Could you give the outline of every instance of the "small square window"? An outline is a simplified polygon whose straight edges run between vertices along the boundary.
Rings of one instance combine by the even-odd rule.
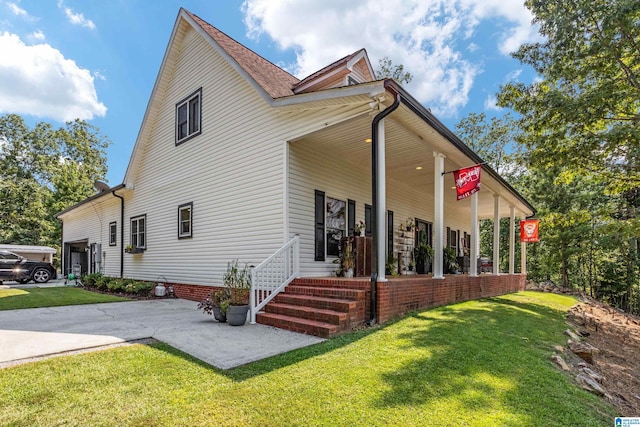
[[[176,104],[176,146],[201,133],[201,101],[202,89],[200,88],[195,92]]]
[[[192,212],[193,204],[190,203],[179,206],[178,211],[178,239],[188,238],[192,238]]]
[[[117,243],[117,223],[112,221],[109,225],[109,246],[115,246]]]
[[[146,249],[146,215],[131,218],[131,234],[130,245],[136,248]]]

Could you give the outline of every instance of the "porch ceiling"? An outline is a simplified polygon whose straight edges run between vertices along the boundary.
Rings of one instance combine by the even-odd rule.
[[[400,105],[398,109],[385,118],[386,154],[386,172],[388,180],[394,180],[415,185],[417,196],[433,197],[434,179],[434,152],[439,152],[445,155],[445,171],[450,172],[476,163],[459,150],[448,140],[404,105]],[[371,170],[371,144],[364,141],[371,136],[371,125],[374,114],[365,114],[356,118],[337,124],[307,135],[292,142],[315,145],[316,149],[328,152],[343,159],[354,169],[370,176]],[[511,191],[487,173],[482,174],[482,188],[479,193],[479,204],[478,209],[480,218],[494,218],[494,194],[501,195],[500,217],[510,216],[510,206],[516,206],[516,216],[529,215],[533,214]],[[470,216],[470,198],[457,202],[452,174],[445,174],[445,217],[448,210],[466,211]]]

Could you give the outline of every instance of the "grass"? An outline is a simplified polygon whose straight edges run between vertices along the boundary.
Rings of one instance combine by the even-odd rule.
[[[0,289],[0,310],[5,310],[46,307],[85,304],[111,302],[129,301],[128,299],[86,291],[82,289],[70,287],[54,287],[50,288],[41,288],[19,289],[14,288],[4,289]]]
[[[611,424],[614,416],[613,408],[574,385],[570,377],[554,368],[549,359],[553,345],[564,343],[564,313],[576,301],[568,296],[524,292],[503,297],[463,303],[416,313],[381,328],[358,331],[325,342],[228,371],[217,370],[164,344],[148,346],[139,345],[80,355],[56,358],[0,370],[0,419],[4,425],[109,425],[348,426],[432,426],[455,425],[486,426],[598,426]]]

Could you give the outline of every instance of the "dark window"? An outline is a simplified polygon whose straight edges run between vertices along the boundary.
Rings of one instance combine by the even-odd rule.
[[[131,217],[131,235],[130,244],[135,248],[139,248],[146,249],[146,215],[141,215],[143,216]]]
[[[324,205],[325,193],[315,189],[315,212],[314,219],[315,241],[315,261],[325,261],[325,207]]]
[[[345,236],[346,226],[346,203],[341,200],[326,197],[326,217],[327,255],[332,256],[339,256],[341,238]]]
[[[365,204],[365,213],[364,211],[365,219],[365,236],[371,236],[372,234],[372,209],[371,205]]]
[[[355,221],[356,213],[356,202],[353,200],[349,199],[347,203],[348,203],[348,208],[347,212],[348,218],[348,235],[354,235],[355,231],[355,225],[356,219]]]
[[[202,90],[201,88],[183,100],[176,104],[176,145],[180,144],[193,137],[201,133],[201,98]]]
[[[187,203],[179,206],[178,211],[178,239],[188,238],[192,238],[192,213],[193,203]]]
[[[416,226],[416,232],[415,241],[419,243],[420,234],[421,230],[425,232],[427,238],[427,242],[431,247],[433,244],[432,228],[432,223],[418,219],[415,220]]]
[[[109,245],[114,247],[117,243],[117,223],[112,221],[109,225]]]

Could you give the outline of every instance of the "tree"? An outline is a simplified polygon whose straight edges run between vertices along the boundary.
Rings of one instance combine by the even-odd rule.
[[[0,243],[60,245],[60,226],[55,214],[93,194],[93,183],[97,180],[102,180],[106,174],[106,152],[109,142],[97,129],[81,120],[66,123],[65,127],[54,129],[49,123],[40,122],[30,129],[19,115],[8,115],[0,117],[0,219]]]
[[[387,78],[391,78],[399,84],[408,83],[412,82],[413,76],[408,72],[404,72],[404,67],[402,64],[394,66],[392,60],[387,57],[378,60],[379,64],[379,69],[375,71],[375,77],[379,80]]]
[[[520,125],[525,131],[523,141],[532,151],[532,159],[538,166],[557,165],[565,166],[563,173],[568,179],[579,174],[595,174],[607,184],[607,192],[618,193],[640,185],[639,157],[640,153],[640,37],[640,0],[562,0],[554,1],[528,0],[525,4],[531,11],[546,41],[521,46],[514,56],[523,63],[532,66],[542,79],[532,84],[510,83],[503,87],[498,97],[499,105],[510,107],[522,115]]]

